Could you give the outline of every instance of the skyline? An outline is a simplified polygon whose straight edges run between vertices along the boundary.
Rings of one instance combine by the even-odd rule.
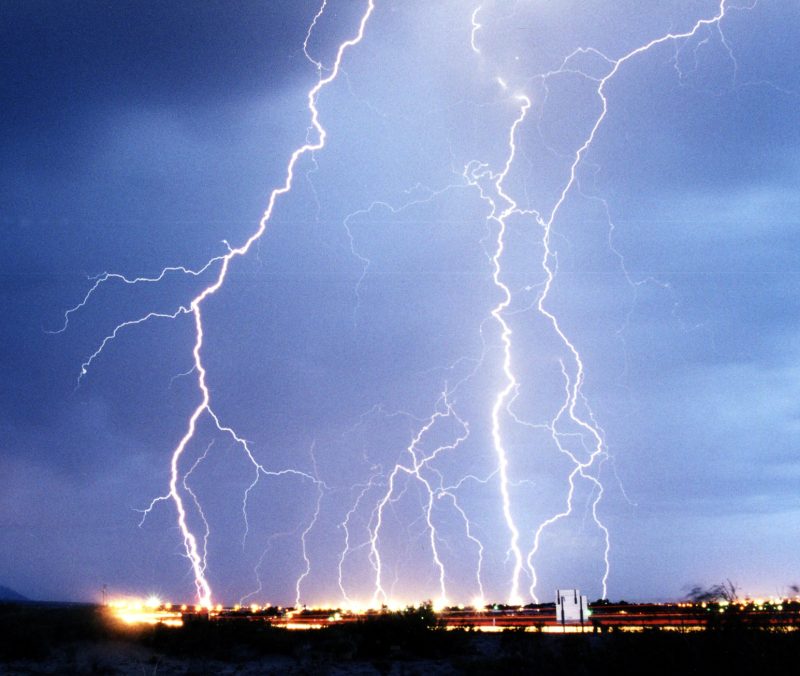
[[[16,74],[2,85],[12,113],[4,124],[3,192],[10,234],[3,295],[7,310],[4,403],[2,526],[5,584],[30,597],[89,599],[100,587],[185,599],[193,587],[216,602],[389,602],[547,599],[551,587],[572,587],[610,598],[671,599],[694,586],[730,578],[748,594],[776,595],[796,582],[795,414],[797,247],[797,75],[790,66],[798,25],[781,2],[679,4],[637,15],[618,5],[574,9],[519,2],[410,4],[299,3],[289,12],[255,3],[208,3],[202,11],[125,3],[78,13],[46,2],[3,9]],[[56,47],[34,51],[44,32],[63,36]],[[187,516],[183,538],[176,532],[175,507]]]

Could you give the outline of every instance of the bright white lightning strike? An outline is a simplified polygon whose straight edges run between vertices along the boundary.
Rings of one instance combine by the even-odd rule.
[[[374,9],[374,0],[368,0],[367,8],[361,19],[356,36],[342,43],[338,48],[333,66],[326,77],[321,77],[307,95],[308,107],[311,113],[311,123],[318,135],[316,143],[307,143],[295,150],[289,159],[284,185],[272,191],[256,232],[240,247],[231,249],[222,259],[221,269],[215,282],[206,288],[192,300],[190,306],[195,318],[196,340],[193,352],[195,366],[198,373],[198,384],[202,392],[202,400],[190,417],[188,428],[173,454],[171,464],[170,494],[178,511],[179,526],[183,535],[187,555],[191,562],[200,603],[211,604],[211,588],[205,576],[197,550],[196,538],[187,526],[185,509],[177,487],[179,472],[178,463],[188,443],[194,436],[198,419],[205,412],[212,413],[210,407],[210,395],[206,382],[206,371],[202,362],[201,351],[203,343],[202,303],[221,288],[225,280],[230,263],[234,257],[245,255],[264,233],[273,212],[277,198],[291,190],[296,164],[302,156],[323,149],[327,133],[319,121],[319,112],[316,105],[318,93],[338,76],[344,51],[362,41],[366,24]]]
[[[553,263],[556,259],[550,244],[553,224],[560,209],[577,180],[577,171],[609,109],[604,88],[626,61],[664,42],[690,38],[703,26],[719,25],[725,14],[725,0],[720,0],[719,11],[713,18],[697,20],[691,30],[681,33],[669,33],[634,49],[615,61],[591,49],[578,49],[564,60],[560,69],[545,75],[543,79],[571,70],[568,65],[573,56],[590,51],[600,55],[610,66],[609,72],[598,80],[596,92],[602,103],[602,109],[584,143],[578,148],[571,163],[568,177],[547,219],[543,219],[537,212],[520,210],[514,200],[503,191],[503,183],[512,165],[516,151],[515,134],[532,103],[526,96],[517,97],[523,101],[521,114],[513,123],[509,136],[509,154],[504,170],[495,176],[482,165],[466,167],[465,178],[479,188],[481,195],[491,206],[490,218],[496,221],[499,227],[496,247],[492,260],[494,267],[493,281],[504,297],[491,313],[501,328],[501,339],[503,346],[503,370],[505,385],[498,393],[492,409],[492,435],[498,463],[503,511],[510,534],[509,552],[513,561],[510,597],[510,603],[520,602],[519,588],[523,567],[519,542],[521,534],[514,520],[509,490],[508,459],[503,440],[500,416],[505,412],[518,423],[526,424],[510,408],[520,387],[512,368],[512,331],[503,315],[512,302],[511,290],[500,280],[502,257],[505,246],[506,219],[513,214],[532,215],[543,230],[543,254],[541,266],[545,274],[545,282],[536,304],[538,312],[547,319],[572,358],[576,372],[571,379],[562,363],[562,368],[567,384],[565,401],[557,416],[547,426],[558,449],[572,460],[573,469],[569,475],[566,509],[544,520],[535,531],[533,546],[525,558],[531,582],[529,593],[535,601],[537,576],[534,566],[534,559],[541,543],[542,532],[572,513],[575,482],[578,476],[591,483],[595,491],[591,506],[592,518],[604,537],[602,596],[606,597],[609,572],[610,537],[608,529],[599,518],[597,508],[603,494],[603,485],[588,471],[605,457],[604,444],[600,431],[582,393],[585,369],[580,353],[562,329],[557,318],[546,305],[556,274]],[[559,420],[565,415],[592,439],[593,447],[586,460],[582,462],[562,444],[557,429]],[[493,193],[509,206],[502,210],[493,196],[486,193],[479,182],[488,176],[493,180]],[[479,7],[471,15],[472,26],[471,45],[473,51],[480,53],[475,44],[475,33],[480,27],[476,20]],[[584,419],[577,410],[579,400],[588,408],[588,419]],[[505,92],[509,83],[498,75],[495,79]],[[730,55],[731,49],[722,36],[723,42]]]
[[[478,6],[473,12],[471,16],[472,29],[470,37],[470,43],[472,51],[479,55],[481,54],[480,48],[478,47],[476,42],[477,34],[483,26],[477,21],[478,14],[482,8],[482,6]]]
[[[221,264],[215,280],[192,299],[188,308],[182,307],[173,314],[150,313],[136,320],[127,321],[117,326],[111,334],[103,340],[100,346],[81,367],[81,378],[85,375],[92,362],[121,330],[157,317],[174,318],[181,314],[193,314],[195,329],[195,341],[192,353],[202,399],[189,418],[186,431],[172,454],[170,465],[169,497],[175,504],[178,515],[178,525],[182,535],[186,554],[193,570],[198,602],[202,605],[212,605],[212,591],[205,574],[205,560],[198,547],[197,539],[187,523],[187,514],[179,488],[180,474],[179,462],[188,444],[194,437],[198,422],[203,414],[209,414],[220,430],[229,432],[244,449],[259,474],[263,469],[255,460],[246,443],[229,428],[223,427],[212,409],[207,381],[207,374],[202,358],[202,350],[204,337],[202,311],[203,303],[224,285],[231,262],[237,257],[246,255],[254,244],[262,237],[271,218],[277,199],[291,190],[298,161],[306,155],[320,150],[325,146],[326,132],[319,120],[317,101],[320,91],[337,78],[345,51],[362,40],[367,22],[374,9],[374,0],[369,0],[360,21],[356,35],[340,44],[337,50],[334,62],[325,78],[321,76],[322,65],[308,55],[307,46],[314,26],[325,9],[326,1],[321,7],[308,30],[304,44],[304,53],[319,68],[320,78],[307,94],[307,102],[311,117],[311,127],[317,135],[316,141],[308,141],[293,152],[287,165],[284,183],[270,193],[267,206],[254,233],[241,246],[234,248],[229,246],[226,254],[212,259],[197,272],[183,267],[165,268],[157,277],[129,279],[119,275],[106,273],[97,280],[79,305],[67,311],[61,331],[67,327],[70,314],[83,307],[101,283],[115,278],[129,284],[160,281],[168,272],[176,271],[197,276],[205,272],[217,261]]]
[[[498,229],[495,248],[491,260],[493,269],[492,276],[494,284],[501,292],[501,299],[490,313],[500,328],[503,351],[502,368],[505,385],[496,395],[491,414],[491,430],[494,449],[497,458],[500,489],[503,515],[510,534],[509,552],[513,560],[513,567],[508,602],[516,605],[522,600],[519,591],[523,565],[523,556],[520,547],[520,532],[513,515],[509,487],[509,461],[502,435],[501,415],[508,405],[509,398],[518,385],[512,366],[512,331],[504,315],[512,300],[511,291],[501,278],[502,270],[502,259],[506,244],[507,217],[518,211],[517,203],[503,190],[503,183],[513,163],[516,152],[516,136],[519,125],[524,121],[531,104],[527,97],[519,96],[520,112],[510,128],[508,140],[508,152],[503,169],[494,175],[483,165],[473,163],[465,169],[465,178],[479,189],[482,198],[491,206],[490,219],[496,222]],[[495,195],[486,193],[480,183],[481,179],[489,179]],[[499,206],[498,201],[504,202],[505,206]]]

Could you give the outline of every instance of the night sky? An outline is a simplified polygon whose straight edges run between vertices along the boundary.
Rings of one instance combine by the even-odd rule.
[[[205,411],[179,462],[179,491],[201,549],[207,524],[205,573],[218,602],[408,602],[445,597],[452,602],[509,600],[515,563],[491,418],[498,396],[507,389],[497,419],[507,464],[509,505],[523,559],[520,597],[550,600],[556,587],[578,587],[592,599],[603,595],[605,533],[609,533],[607,596],[632,600],[680,599],[691,586],[730,580],[748,594],[781,594],[800,581],[800,457],[800,191],[800,7],[786,0],[728,0],[722,20],[627,58],[609,78],[614,62],[667,33],[686,33],[721,10],[715,0],[621,1],[377,1],[360,43],[344,51],[339,73],[316,98],[326,146],[297,160],[291,192],[278,198],[265,233],[244,256],[233,258],[223,286],[203,303],[203,361],[214,414],[271,474],[258,474],[244,447]],[[254,234],[272,190],[284,184],[290,153],[318,136],[310,126],[307,92],[332,68],[340,42],[355,36],[367,2],[329,0],[308,39],[308,58],[302,48],[318,2],[203,2],[6,0],[0,6],[2,268],[0,342],[0,583],[37,600],[94,600],[105,583],[112,593],[194,600],[195,581],[171,500],[151,501],[169,492],[170,459],[202,397],[192,355],[196,327],[190,313],[126,326],[80,371],[116,327],[152,313],[175,314],[217,278],[218,262],[198,276],[169,271],[157,282],[104,281],[66,321],[102,272],[155,279],[168,266],[198,270]],[[573,456],[588,467],[575,481],[570,513],[544,529],[532,557],[536,530],[566,509]],[[513,385],[505,373],[502,322],[508,327]],[[575,164],[602,111],[601,81],[608,112]],[[392,469],[423,461],[417,477]],[[571,351],[540,306],[557,321]]]

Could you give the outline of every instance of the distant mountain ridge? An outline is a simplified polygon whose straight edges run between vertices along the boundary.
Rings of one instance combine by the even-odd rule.
[[[0,601],[30,601],[30,599],[7,587],[0,585]]]

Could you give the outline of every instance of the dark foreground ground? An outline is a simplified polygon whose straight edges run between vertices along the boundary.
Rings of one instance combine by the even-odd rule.
[[[432,615],[421,612],[393,613],[366,622],[309,631],[291,631],[251,622],[228,623],[202,622],[180,628],[154,627],[127,628],[111,622],[103,610],[92,606],[54,606],[39,604],[1,604],[0,609],[0,674],[268,674],[435,674],[561,674],[572,676],[607,674],[737,674],[797,673],[800,656],[800,632],[749,628],[730,623],[704,631],[683,633],[652,630],[636,634],[618,632],[601,635],[549,635],[511,630],[496,634],[438,628]]]

